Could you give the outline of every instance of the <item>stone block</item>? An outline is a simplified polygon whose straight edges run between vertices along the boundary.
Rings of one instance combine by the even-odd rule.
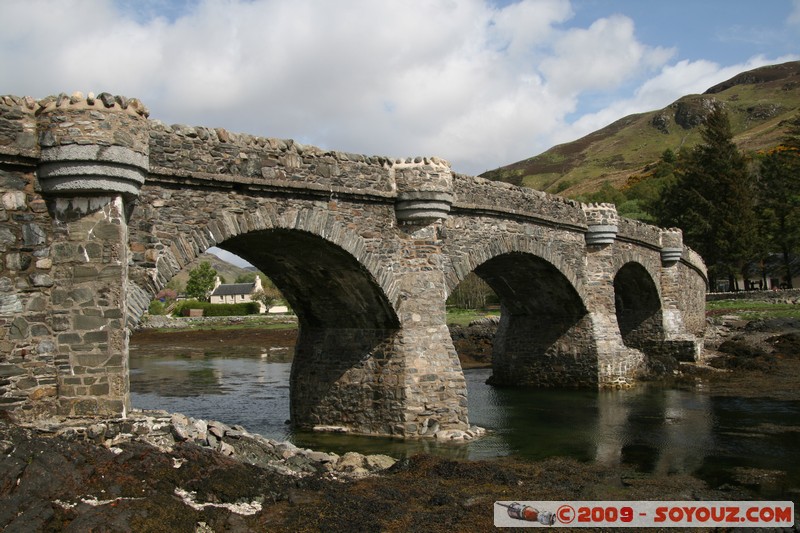
[[[107,320],[102,317],[94,316],[77,315],[73,317],[73,328],[78,331],[95,330],[99,329],[107,325]]]

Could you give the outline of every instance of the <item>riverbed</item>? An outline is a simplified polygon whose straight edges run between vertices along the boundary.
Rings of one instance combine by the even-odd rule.
[[[775,384],[758,394],[748,387],[729,387],[732,377],[720,377],[721,387],[706,377],[682,380],[677,384],[644,384],[632,390],[614,391],[545,390],[491,387],[485,383],[492,370],[485,368],[465,369],[468,390],[470,422],[490,430],[486,437],[460,445],[441,444],[427,440],[402,441],[397,439],[297,432],[289,425],[289,374],[291,366],[292,339],[290,332],[246,332],[193,335],[186,332],[160,336],[134,335],[131,344],[131,384],[133,408],[158,409],[240,425],[270,438],[289,440],[302,447],[343,454],[348,451],[386,454],[400,459],[420,453],[431,453],[453,459],[492,459],[502,457],[531,462],[549,458],[567,458],[604,467],[632,469],[643,474],[659,476],[691,475],[713,486],[732,484],[747,486],[764,498],[799,500],[800,490],[800,398],[785,374],[798,371],[791,358],[784,361],[788,368],[775,373]]]

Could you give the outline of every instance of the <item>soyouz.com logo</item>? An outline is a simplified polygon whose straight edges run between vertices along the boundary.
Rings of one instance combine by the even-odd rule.
[[[499,527],[719,527],[791,527],[795,522],[793,502],[789,501],[575,501],[497,501],[494,507],[494,526]]]

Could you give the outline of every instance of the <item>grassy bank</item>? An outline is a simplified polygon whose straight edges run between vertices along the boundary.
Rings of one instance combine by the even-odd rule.
[[[246,316],[208,319],[176,319],[169,327],[145,326],[141,328],[160,333],[169,332],[192,331],[202,330],[207,331],[229,331],[253,329],[269,329],[273,330],[296,329],[298,324],[294,318],[259,315]],[[455,325],[466,326],[472,321],[490,316],[499,316],[499,310],[482,310],[449,308],[447,312],[447,325]]]
[[[446,320],[448,325],[454,325],[467,326],[472,321],[490,316],[500,316],[500,310],[479,310],[471,309],[449,308],[448,307]]]
[[[230,331],[258,329],[263,330],[278,330],[297,329],[297,319],[293,316],[255,315],[248,316],[192,318],[179,318],[167,319],[163,317],[154,317],[145,321],[140,330],[158,333],[166,333],[200,331]],[[167,325],[161,325],[166,319]]]
[[[722,300],[716,301],[706,302],[706,313],[708,317],[719,317],[725,315],[735,315],[744,320],[762,320],[779,318],[782,319],[800,319],[800,305],[788,303],[776,303],[760,301],[744,300]]]

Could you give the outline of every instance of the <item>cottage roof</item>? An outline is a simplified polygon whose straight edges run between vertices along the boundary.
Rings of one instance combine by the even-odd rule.
[[[222,296],[245,295],[253,294],[256,283],[237,283],[235,284],[221,284],[212,292],[211,296]]]

